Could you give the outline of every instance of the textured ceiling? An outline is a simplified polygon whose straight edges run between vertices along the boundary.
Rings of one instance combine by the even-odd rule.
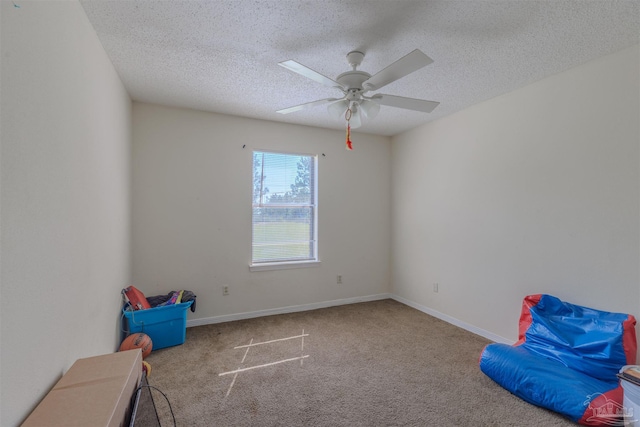
[[[344,121],[329,117],[324,105],[285,115],[277,114],[276,110],[324,98],[340,97],[341,93],[278,66],[278,62],[293,59],[333,79],[351,69],[346,60],[348,51],[359,50],[367,55],[359,69],[374,74],[416,48],[421,50],[434,60],[432,64],[382,88],[379,93],[438,101],[440,105],[430,114],[383,106],[375,121],[365,121],[359,131],[383,135],[393,135],[607,54],[640,43],[640,0],[609,1],[605,0],[414,1],[404,0],[209,0],[203,1],[81,0],[81,4],[133,100],[276,121],[344,130]]]

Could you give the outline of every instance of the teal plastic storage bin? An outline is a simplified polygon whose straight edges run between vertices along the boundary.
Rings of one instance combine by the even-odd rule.
[[[151,338],[153,350],[179,345],[184,343],[186,338],[186,329],[187,311],[194,301],[133,311],[129,309],[128,304],[122,309],[127,323],[125,329],[132,333],[141,332],[146,334]]]

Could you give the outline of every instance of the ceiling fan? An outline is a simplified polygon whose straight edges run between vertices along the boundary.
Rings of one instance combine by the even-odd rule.
[[[293,60],[289,60],[278,63],[278,65],[324,85],[339,89],[343,94],[343,98],[326,98],[279,110],[276,112],[286,114],[319,105],[328,104],[328,109],[330,113],[338,117],[343,116],[350,121],[351,128],[357,128],[362,124],[362,116],[372,120],[379,111],[381,105],[407,109],[429,113],[438,106],[439,102],[383,94],[365,95],[368,91],[375,91],[433,62],[426,54],[416,49],[372,76],[368,73],[357,69],[366,55],[358,51],[349,52],[346,57],[353,69],[338,75],[335,81]]]

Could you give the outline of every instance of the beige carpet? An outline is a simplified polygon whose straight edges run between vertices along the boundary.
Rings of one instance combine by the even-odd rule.
[[[480,351],[490,341],[392,300],[384,300],[281,315],[189,328],[185,344],[153,352],[147,359],[153,370],[148,382],[169,396],[178,426],[560,426],[576,425],[558,415],[526,403],[500,387],[479,371],[478,362]],[[171,425],[171,417],[157,392],[155,397],[164,427]]]

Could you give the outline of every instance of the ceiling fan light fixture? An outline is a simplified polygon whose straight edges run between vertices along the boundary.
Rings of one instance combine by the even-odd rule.
[[[343,119],[346,111],[349,105],[349,101],[343,99],[337,102],[331,103],[333,104],[328,105],[327,109],[330,114],[337,119]]]
[[[349,122],[350,127],[353,129],[359,128],[362,124],[361,115],[361,110],[358,105],[359,104],[353,103],[351,107],[352,111],[351,118]]]
[[[367,119],[372,120],[376,117],[380,110],[380,105],[376,102],[364,99],[360,103],[360,105],[362,112]]]

